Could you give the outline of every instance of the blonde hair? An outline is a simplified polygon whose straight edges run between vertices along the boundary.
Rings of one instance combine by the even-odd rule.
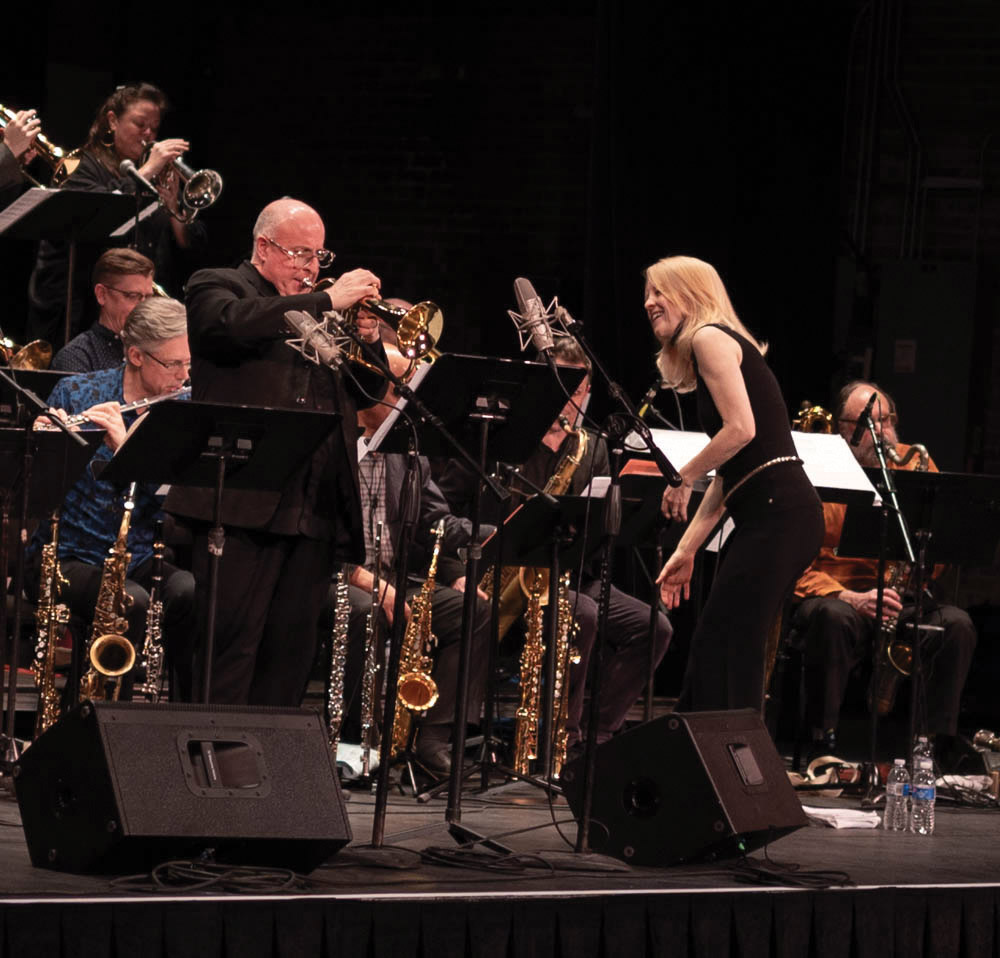
[[[731,303],[725,287],[716,269],[709,263],[690,256],[674,256],[661,259],[646,269],[645,276],[647,283],[656,289],[681,313],[683,320],[671,339],[662,344],[656,359],[656,364],[665,383],[679,392],[689,392],[695,388],[696,380],[692,355],[692,341],[695,333],[705,325],[717,324],[731,329],[747,339],[764,355],[767,347],[756,340],[739,319]]]

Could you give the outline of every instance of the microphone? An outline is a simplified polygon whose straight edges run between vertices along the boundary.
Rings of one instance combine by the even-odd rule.
[[[657,394],[663,387],[663,379],[657,378],[642,398],[637,414],[640,418],[644,418],[647,412],[649,412],[652,404]]]
[[[521,340],[521,350],[526,350],[528,338],[539,352],[550,358],[549,354],[554,344],[553,332],[550,323],[550,318],[531,282],[524,278],[517,278],[514,283],[514,290],[520,312],[508,311],[518,330]]]
[[[340,368],[345,358],[341,342],[349,337],[338,337],[329,330],[327,316],[338,317],[336,313],[324,314],[324,320],[318,321],[305,311],[289,311],[284,314],[285,321],[292,329],[300,334],[300,338],[286,340],[286,345],[298,351],[309,361],[336,369]]]
[[[870,419],[873,408],[878,395],[877,392],[873,392],[870,397],[865,407],[863,412],[857,421],[854,432],[850,441],[850,445],[854,447],[858,446],[861,440],[862,435],[867,427],[867,423]]]
[[[119,166],[119,172],[131,178],[140,186],[145,190],[154,195],[158,195],[158,191],[155,186],[140,173],[132,160],[124,159]]]

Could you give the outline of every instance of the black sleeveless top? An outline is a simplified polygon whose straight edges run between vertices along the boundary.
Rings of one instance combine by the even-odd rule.
[[[740,367],[755,423],[755,436],[749,443],[717,469],[723,480],[723,491],[727,492],[754,468],[777,457],[797,455],[791,435],[788,415],[778,383],[756,346],[750,341],[733,330],[719,324],[711,324],[723,331],[739,343],[742,349],[742,359]],[[696,396],[698,413],[702,427],[712,438],[721,430],[723,423],[710,392],[698,371],[696,359],[692,351],[692,359],[696,376]]]

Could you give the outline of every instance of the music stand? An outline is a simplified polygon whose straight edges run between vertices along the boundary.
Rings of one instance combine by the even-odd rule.
[[[51,239],[57,237],[64,239],[68,249],[64,343],[69,341],[71,329],[73,275],[75,271],[76,247],[78,242],[97,242],[107,239],[116,228],[131,216],[135,198],[131,195],[68,189],[31,188],[0,213],[0,237],[35,240]]]
[[[46,402],[57,382],[71,373],[59,371],[27,369],[21,370],[7,369],[8,373],[18,384],[28,388]],[[0,378],[0,422],[14,422],[19,406],[18,393],[4,380]]]
[[[214,488],[213,526],[209,533],[209,583],[206,621],[202,702],[209,703],[217,597],[219,563],[224,551],[224,523],[229,515],[222,497],[225,490],[274,491],[282,489],[290,477],[340,423],[340,413],[280,409],[206,402],[178,401],[157,404],[135,423],[131,433],[99,477],[122,485],[134,481],[153,481],[172,485]]]

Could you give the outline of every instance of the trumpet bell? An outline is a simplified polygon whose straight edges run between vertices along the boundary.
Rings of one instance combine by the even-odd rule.
[[[433,350],[443,331],[443,312],[434,302],[424,301],[409,309],[400,320],[396,330],[399,348],[403,355],[412,360],[422,359]]]
[[[193,173],[187,180],[183,190],[183,203],[190,209],[200,211],[207,208],[216,202],[223,188],[223,180],[219,173],[210,169],[205,169]]]

